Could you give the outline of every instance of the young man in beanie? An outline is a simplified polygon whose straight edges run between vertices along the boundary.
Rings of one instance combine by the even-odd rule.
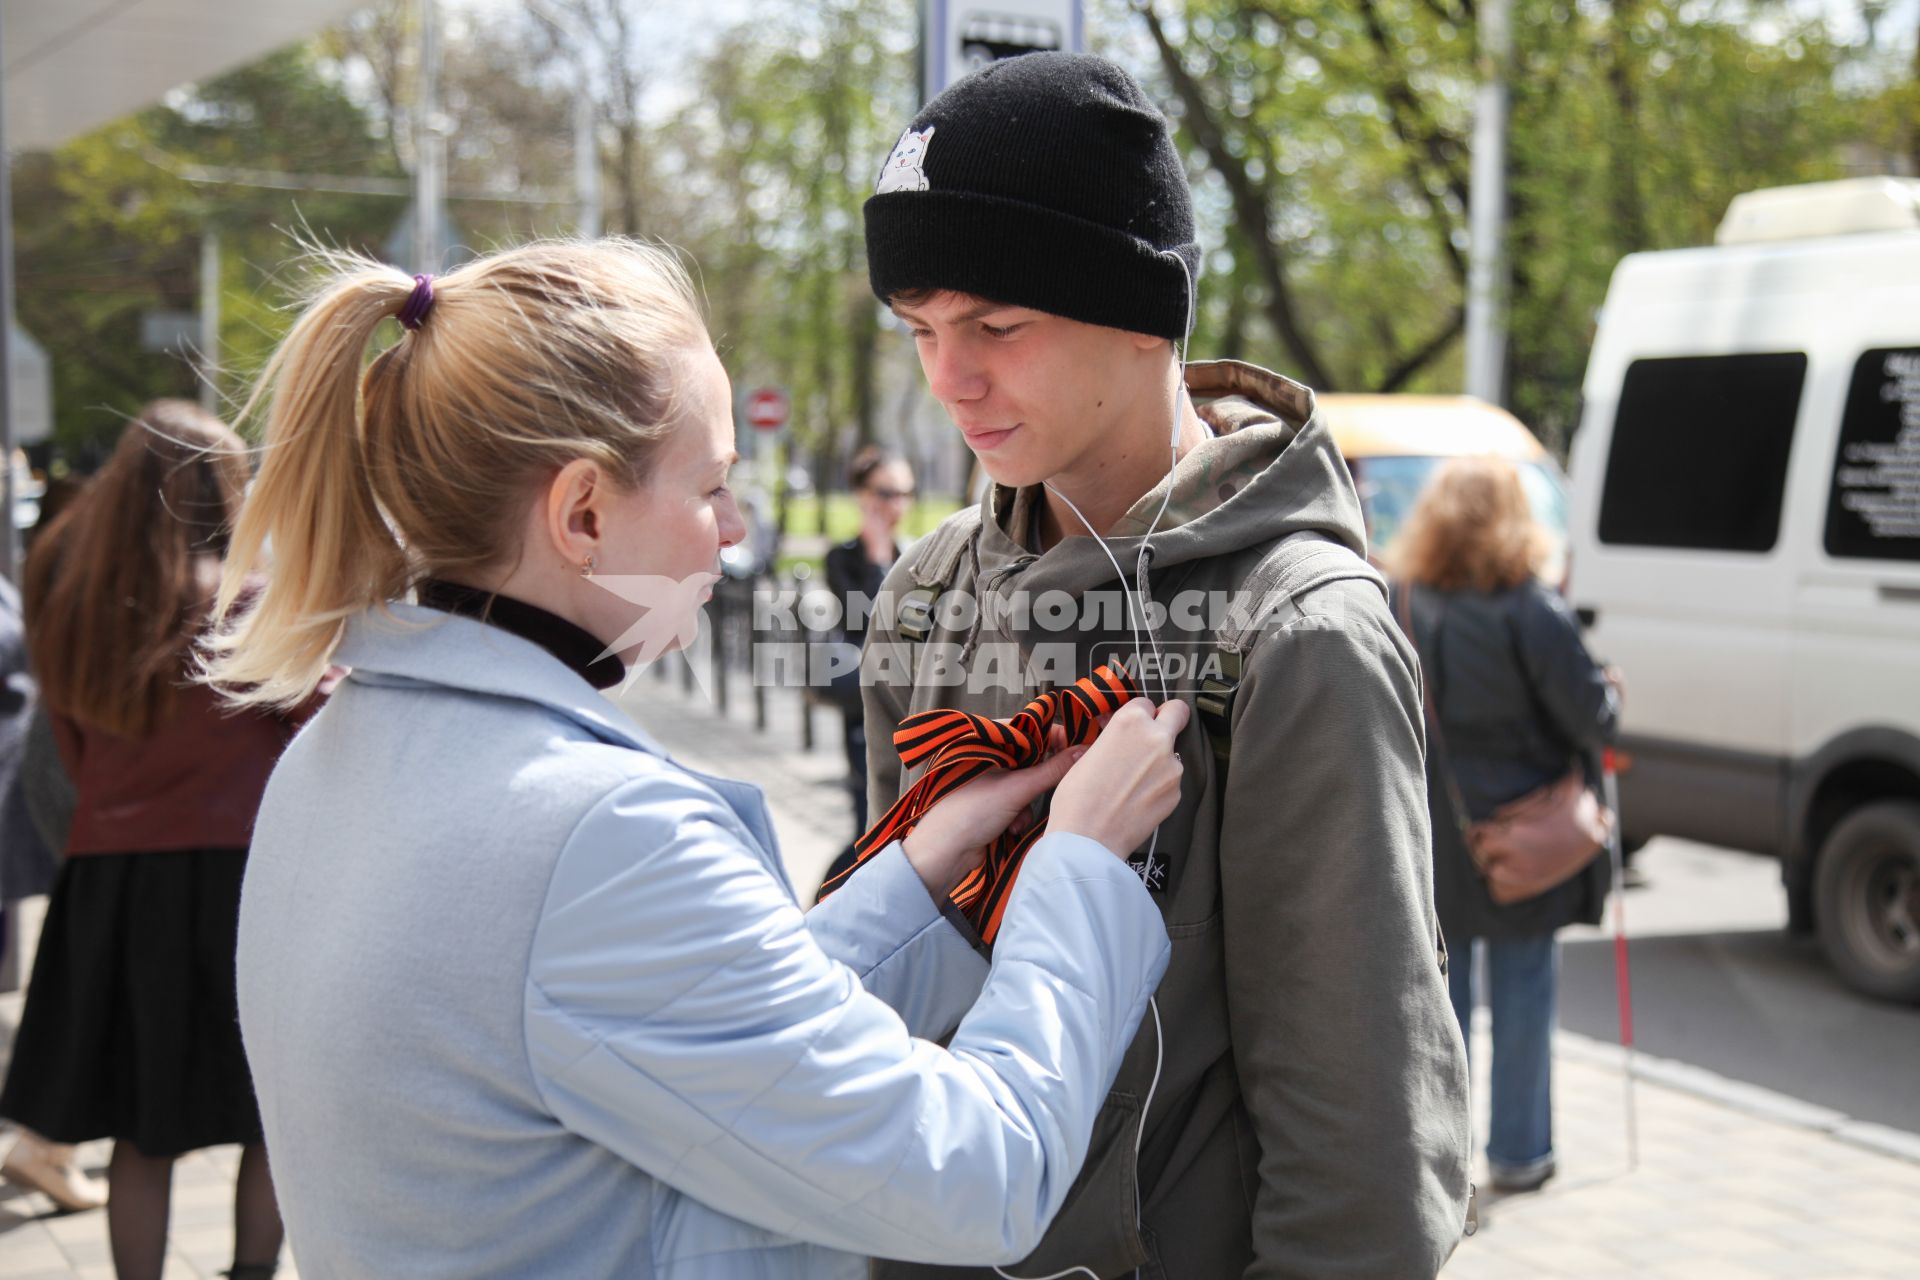
[[[900,559],[889,576],[863,659],[873,815],[885,815],[911,780],[888,745],[907,715],[944,707],[1000,718],[1103,663],[1127,666],[1149,697],[1187,696],[1197,709],[1178,751],[1188,771],[1181,807],[1132,861],[1164,910],[1175,952],[1151,1018],[1124,1060],[1080,1174],[1037,1251],[1004,1267],[1014,1277],[1143,1275],[1181,1280],[1434,1276],[1463,1232],[1469,1191],[1466,1071],[1432,911],[1419,673],[1365,557],[1363,518],[1351,480],[1304,386],[1244,364],[1182,364],[1200,255],[1185,172],[1161,115],[1125,71],[1095,56],[1038,53],[990,65],[926,105],[889,158],[865,213],[872,287],[912,331],[928,382],[994,483],[978,508],[960,513]],[[993,1273],[877,1261],[885,1280]]]

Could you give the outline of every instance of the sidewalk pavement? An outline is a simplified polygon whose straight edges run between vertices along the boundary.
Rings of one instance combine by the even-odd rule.
[[[1913,1276],[1920,1256],[1920,1140],[1907,1160],[1789,1120],[1790,1102],[1761,1090],[1722,1089],[1722,1101],[1638,1076],[1635,1089],[1639,1139],[1637,1167],[1629,1167],[1626,1137],[1625,1084],[1621,1050],[1563,1032],[1555,1036],[1555,1124],[1560,1173],[1538,1193],[1506,1197],[1482,1194],[1479,1233],[1462,1242],[1443,1274],[1447,1280],[1577,1280],[1636,1277],[1682,1280],[1757,1280],[1761,1277],[1840,1280]],[[1476,1080],[1476,1129],[1485,1141],[1486,1089]],[[1484,1064],[1490,1044],[1484,1026],[1476,1027],[1474,1062]],[[1483,1156],[1476,1161],[1478,1182],[1487,1186]]]
[[[1760,1089],[1730,1084],[1682,1064],[1643,1060],[1635,1081],[1639,1136],[1638,1166],[1629,1168],[1625,1128],[1626,1078],[1619,1049],[1562,1031],[1555,1040],[1555,1102],[1560,1174],[1539,1193],[1506,1197],[1482,1194],[1479,1233],[1463,1242],[1443,1273],[1447,1280],[1577,1280],[1588,1277],[1723,1280],[1789,1276],[1804,1280],[1858,1280],[1912,1276],[1920,1255],[1920,1136],[1836,1121],[1833,1114]],[[624,699],[629,710],[678,758],[693,767],[750,779],[764,786],[796,889],[806,899],[851,832],[837,713],[815,711],[815,749],[801,751],[798,701],[790,692],[771,693],[767,732],[752,729],[750,698],[738,695],[729,717],[722,718],[698,695],[644,676]],[[0,1280],[110,1279],[102,1213],[52,1217],[48,1200],[0,1185]],[[176,1176],[172,1248],[165,1280],[210,1278],[230,1262],[229,1208],[236,1149],[222,1148],[183,1159]],[[19,996],[0,997],[0,1029],[9,1032],[18,1019]],[[84,1147],[85,1164],[102,1173],[107,1145]],[[1484,1027],[1476,1028],[1475,1063],[1484,1063],[1488,1045]],[[1479,1089],[1475,1108],[1484,1137],[1485,1091]]]

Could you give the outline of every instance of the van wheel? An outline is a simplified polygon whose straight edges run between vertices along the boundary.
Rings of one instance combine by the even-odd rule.
[[[1851,987],[1875,997],[1920,1004],[1920,802],[1886,801],[1866,805],[1847,815],[1830,833],[1819,855],[1815,900],[1820,941],[1830,963]]]

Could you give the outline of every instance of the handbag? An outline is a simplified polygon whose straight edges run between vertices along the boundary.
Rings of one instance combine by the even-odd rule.
[[[1438,772],[1446,785],[1448,802],[1470,857],[1495,904],[1506,905],[1541,895],[1578,875],[1609,845],[1615,817],[1594,792],[1578,764],[1561,777],[1500,806],[1488,818],[1472,823],[1454,776],[1430,681],[1423,676],[1422,689],[1429,732],[1439,749]],[[1400,600],[1400,625],[1418,654],[1411,616],[1412,584],[1404,584]]]
[[[1464,833],[1471,857],[1481,873],[1493,900],[1502,905],[1541,895],[1581,873],[1609,843],[1614,817],[1588,784],[1582,770],[1576,767],[1564,776],[1499,807],[1489,818],[1468,825]]]

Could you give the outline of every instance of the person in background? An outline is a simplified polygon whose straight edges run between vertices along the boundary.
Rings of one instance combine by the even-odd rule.
[[[1534,898],[1503,905],[1494,902],[1469,853],[1461,827],[1566,774],[1576,761],[1597,778],[1598,752],[1614,735],[1620,710],[1616,682],[1586,651],[1575,616],[1556,591],[1537,577],[1548,548],[1514,466],[1499,458],[1474,458],[1451,461],[1436,473],[1410,515],[1392,551],[1401,616],[1410,621],[1439,729],[1428,751],[1435,904],[1451,953],[1449,987],[1456,1017],[1470,1043],[1476,943],[1485,960],[1492,1025],[1491,1110],[1487,1153],[1493,1185],[1503,1191],[1535,1190],[1555,1173],[1551,1120],[1551,1045],[1558,967],[1555,931],[1565,924],[1599,922],[1610,878],[1607,857],[1596,858],[1570,880]],[[1444,770],[1450,769],[1468,813],[1453,814]]]
[[[234,955],[241,882],[254,818],[268,775],[294,729],[280,714],[231,714],[212,690],[191,682],[248,474],[246,447],[228,427],[190,402],[154,401],[127,427],[106,466],[35,544],[24,573],[30,648],[62,760],[77,789],[75,807],[0,1105],[0,1114],[65,1143],[112,1137],[107,1214],[113,1264],[120,1280],[158,1280],[165,1263],[173,1163],[180,1154],[215,1145],[242,1144],[235,1199],[235,1277],[259,1280],[274,1274],[283,1233],[237,1020]]]
[[[22,768],[38,710],[38,697],[29,665],[20,596],[13,583],[0,577],[0,901],[7,904],[46,893],[53,882],[54,859],[30,815]],[[105,1188],[79,1168],[71,1145],[49,1142],[30,1130],[15,1126],[0,1134],[0,1176],[15,1184],[42,1192],[67,1212],[96,1208],[105,1203]],[[5,949],[8,917],[0,913],[0,949]]]
[[[859,504],[862,525],[856,537],[827,551],[825,565],[827,584],[841,606],[841,639],[857,652],[864,645],[869,613],[886,575],[900,553],[898,530],[916,495],[911,467],[895,453],[870,444],[856,454],[849,468],[849,485]],[[868,828],[866,742],[857,668],[835,682],[836,697],[843,713],[845,750],[852,782],[856,839]],[[851,858],[851,843],[842,858]],[[829,876],[841,869],[838,861]]]
[[[73,782],[62,762],[51,716],[43,700],[37,700],[24,733],[13,798],[20,810],[8,815],[11,821],[23,814],[52,867],[46,874],[47,892],[57,876],[59,851],[65,850],[77,799]]]
[[[634,663],[685,643],[725,550],[746,535],[732,494],[733,397],[684,268],[664,250],[608,240],[535,244],[478,259],[439,279],[342,258],[269,366],[265,459],[237,530],[222,606],[272,547],[267,584],[222,640],[211,677],[247,705],[300,705],[335,661],[350,673],[279,763],[262,806],[239,917],[240,1017],[300,1267],[327,1280],[493,1277],[851,1280],[872,1254],[1011,1262],[1043,1231],[1079,1170],[1101,1101],[1168,959],[1166,929],[1120,856],[1174,807],[1184,707],[1127,701],[1077,758],[1064,736],[946,793],[826,904],[801,914],[758,787],[681,767],[605,695]],[[1051,817],[1006,905],[1002,956],[990,972],[936,905],[1039,794],[1053,788]],[[362,358],[391,318],[406,330],[367,365]],[[642,602],[619,593],[636,582],[665,584]],[[916,1034],[954,1032],[946,1048]]]

